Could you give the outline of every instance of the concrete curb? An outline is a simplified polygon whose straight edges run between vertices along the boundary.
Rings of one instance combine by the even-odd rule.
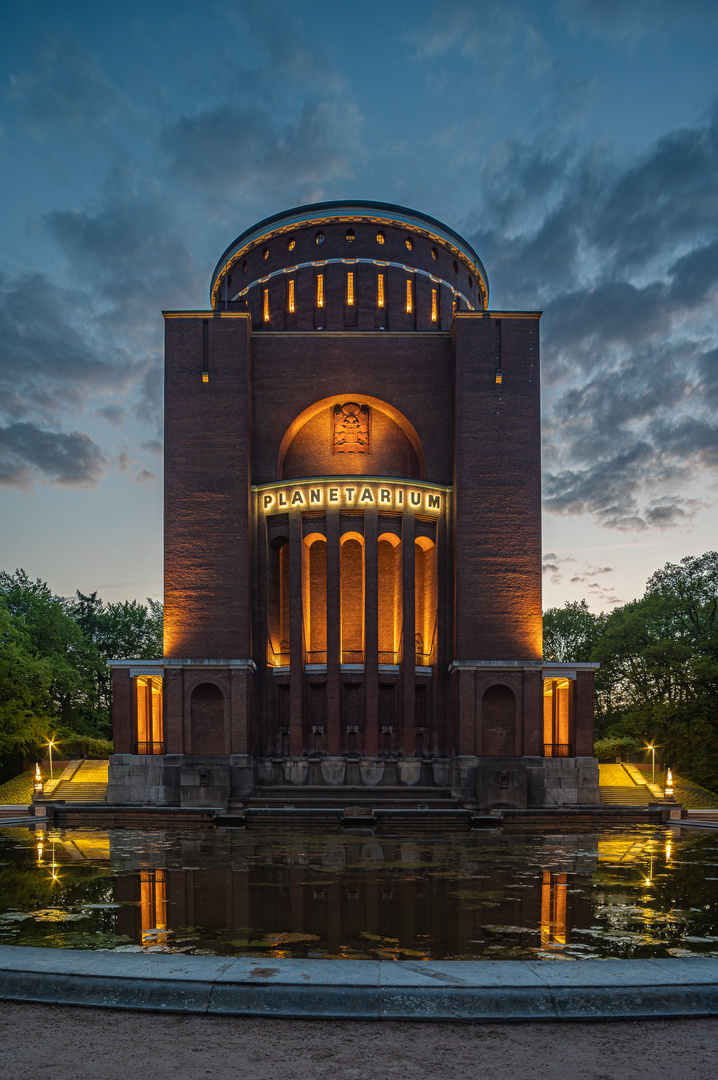
[[[718,1015],[718,958],[691,958],[651,960],[551,962],[479,961],[410,962],[228,958],[0,946],[0,999],[31,1002],[174,1012],[301,1018],[487,1021],[590,1020]]]

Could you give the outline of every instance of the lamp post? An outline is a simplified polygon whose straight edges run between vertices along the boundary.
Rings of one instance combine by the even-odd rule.
[[[655,747],[652,743],[647,747],[652,753],[652,783],[656,784],[655,783]]]
[[[49,748],[50,777],[51,781],[53,779],[52,756],[52,752],[54,744],[53,739],[50,739],[48,744]]]

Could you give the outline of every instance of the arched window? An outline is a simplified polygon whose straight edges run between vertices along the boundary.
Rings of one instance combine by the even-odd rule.
[[[191,736],[191,754],[221,755],[225,753],[224,720],[224,694],[218,686],[212,683],[200,683],[192,692],[190,704]]]
[[[436,546],[430,538],[421,536],[416,539],[415,548],[415,652],[417,665],[430,666],[434,660],[437,613],[437,581]]]
[[[303,571],[302,575],[304,628],[306,651],[306,664],[325,664],[327,660],[327,620],[326,539],[322,534],[314,533],[304,538],[303,553]]]
[[[363,663],[364,659],[364,551],[363,536],[354,532],[350,532],[341,537],[341,555],[340,572],[341,594],[341,627],[342,663]]]
[[[378,594],[379,600],[378,623],[378,664],[395,665],[399,663],[399,656],[402,621],[402,600],[401,549],[399,537],[391,533],[384,533],[378,537]]]

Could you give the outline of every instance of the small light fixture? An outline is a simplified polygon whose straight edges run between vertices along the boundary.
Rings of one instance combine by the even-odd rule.
[[[209,372],[207,371],[203,371],[202,374],[202,382],[204,383],[208,383],[209,381]]]

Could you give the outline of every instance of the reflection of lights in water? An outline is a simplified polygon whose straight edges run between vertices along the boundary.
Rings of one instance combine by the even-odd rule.
[[[165,872],[162,868],[158,870],[143,870],[140,874],[141,941],[144,946],[161,945],[166,945],[168,938],[166,918],[166,895]]]
[[[554,874],[545,870],[542,877],[541,894],[541,946],[554,945],[561,946],[567,944],[567,877],[565,873]]]
[[[665,856],[667,863],[671,858],[671,841],[669,838],[666,842],[665,852]]]

